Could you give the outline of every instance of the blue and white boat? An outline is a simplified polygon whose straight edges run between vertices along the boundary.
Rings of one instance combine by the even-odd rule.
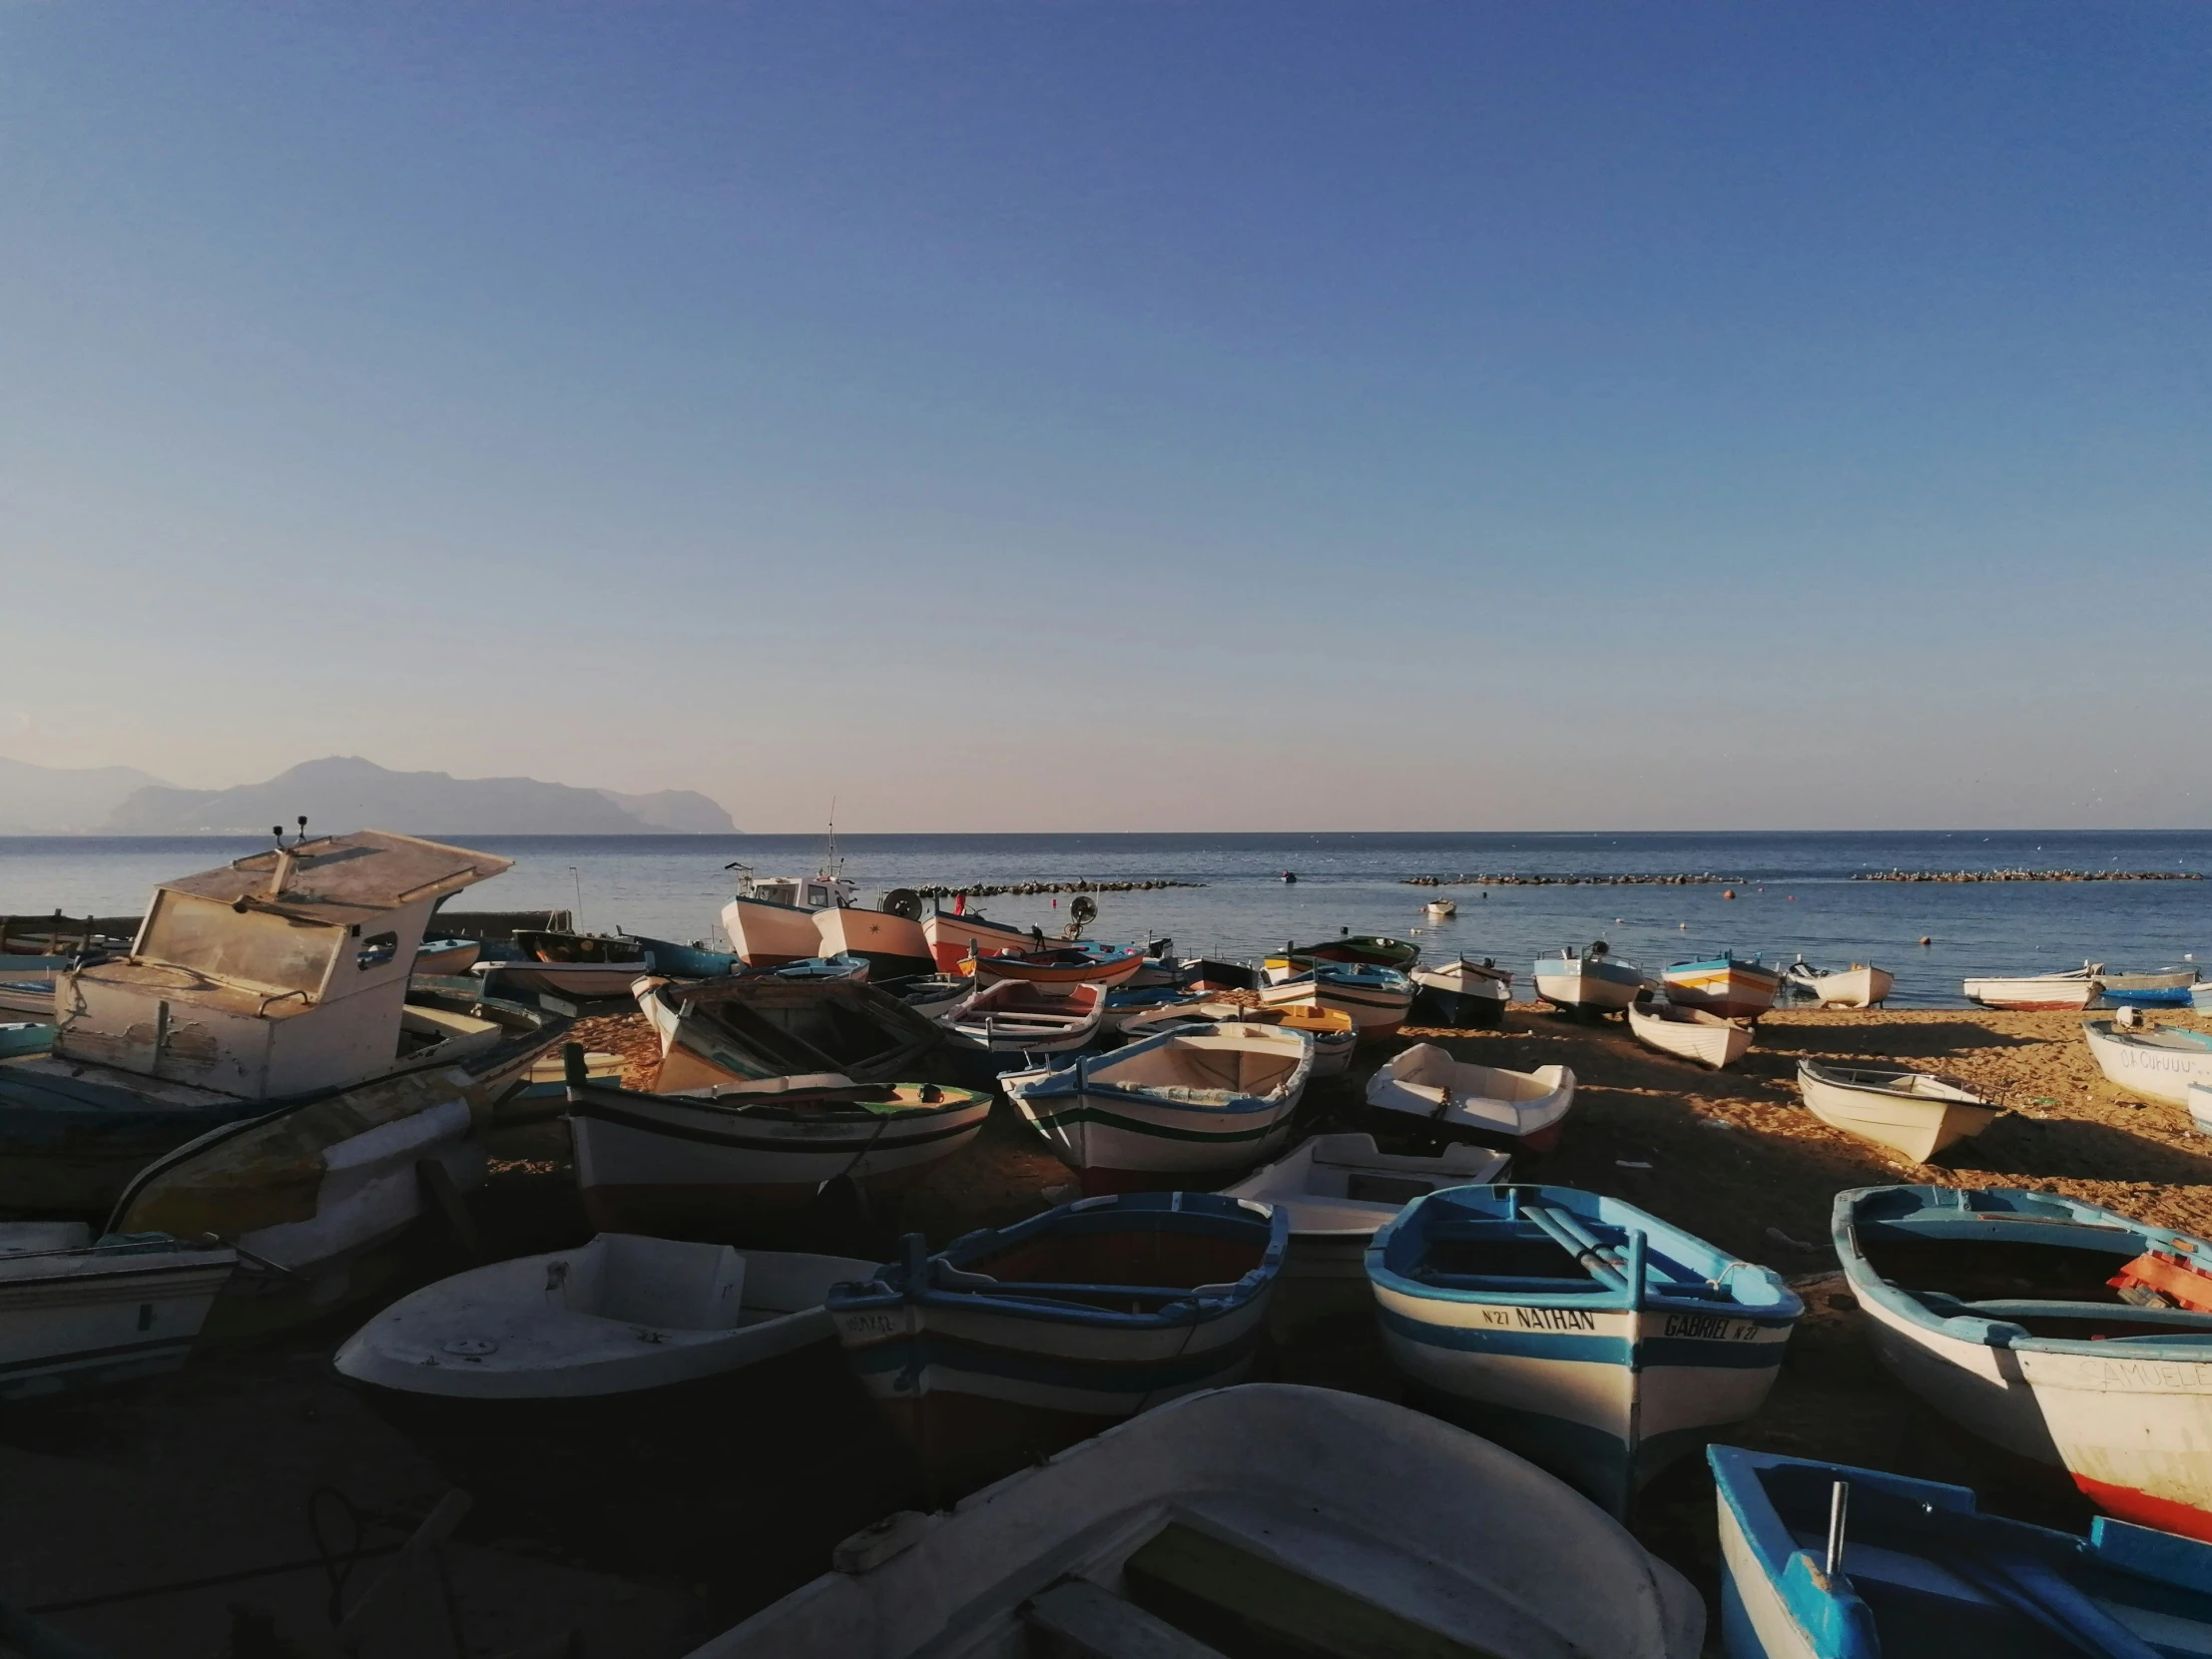
[[[1352,1020],[1358,1042],[1364,1045],[1395,1034],[1407,1019],[1416,988],[1409,974],[1381,964],[1314,960],[1310,965],[1268,969],[1260,994],[1263,1005],[1312,1004],[1342,1012]]]
[[[1122,1031],[1125,1021],[1190,999],[1188,993],[1173,983],[1156,983],[1142,986],[1132,983],[1110,989],[1106,995],[1101,1027],[1108,1032]]]
[[[1386,1350],[1427,1404],[1565,1477],[1618,1514],[1658,1468],[1758,1411],[1773,1383],[1802,1304],[1774,1271],[1739,1260],[1621,1201],[1562,1187],[1502,1184],[1451,1188],[1416,1199],[1377,1234],[1365,1258]]]
[[[1178,1395],[1241,1382],[1253,1363],[1265,1326],[1266,1306],[1288,1247],[1288,1218],[1267,1206],[1205,1193],[1148,1193],[1084,1199],[1003,1229],[973,1232],[932,1257],[918,1233],[905,1237],[900,1260],[877,1271],[872,1281],[834,1286],[826,1302],[858,1378],[930,1463],[941,1468],[988,1468],[1064,1447]]]
[[[1533,963],[1532,974],[1538,995],[1543,1000],[1570,1011],[1601,1014],[1626,1009],[1646,986],[1646,974],[1635,964],[1612,957],[1602,945],[1593,945],[1590,950],[1579,954],[1570,947],[1553,957],[1539,958]]]
[[[2110,1007],[2173,1008],[2191,1008],[2199,977],[2195,966],[2184,966],[2137,973],[2108,973],[2099,977],[2102,1002]]]
[[[0,1022],[0,1058],[49,1052],[56,1032],[54,1025],[48,1022]]]
[[[2085,1537],[1977,1512],[1975,1495],[1965,1488],[1847,1466],[1715,1445],[1708,1453],[1716,1484],[1722,1556],[1722,1650],[1729,1659],[1906,1659],[1910,1656],[2003,1656],[2008,1659],[2170,1659],[2212,1653],[2212,1545],[2100,1517]]]

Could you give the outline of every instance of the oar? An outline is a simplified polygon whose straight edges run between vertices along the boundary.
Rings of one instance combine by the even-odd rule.
[[[2071,1584],[2042,1564],[2022,1557],[2001,1557],[1964,1549],[1937,1551],[1934,1558],[1980,1591],[2052,1632],[2078,1651],[2103,1659],[2161,1659],[2156,1650],[2112,1619]]]
[[[1522,1204],[1519,1214],[1534,1224],[1608,1290],[1625,1294],[1630,1288],[1624,1269],[1603,1247],[1560,1212],[1547,1206]]]

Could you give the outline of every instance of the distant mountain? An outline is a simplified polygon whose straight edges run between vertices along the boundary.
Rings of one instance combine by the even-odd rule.
[[[65,834],[95,831],[132,793],[148,787],[163,788],[159,779],[132,768],[54,769],[0,758],[0,834]]]
[[[671,790],[642,795],[626,795],[604,790],[594,792],[654,829],[683,833],[735,833],[737,829],[726,811],[710,799],[695,792]]]
[[[265,783],[219,791],[191,791],[159,786],[139,789],[116,806],[99,830],[111,834],[265,832],[306,814],[310,833],[373,827],[431,835],[502,834],[620,834],[682,832],[693,828],[729,832],[733,828],[727,815],[704,797],[685,791],[632,797],[521,778],[460,780],[439,772],[393,772],[356,757],[333,757],[298,765]]]

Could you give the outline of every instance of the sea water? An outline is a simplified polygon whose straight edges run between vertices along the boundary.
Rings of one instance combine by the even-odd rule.
[[[1897,974],[1896,1004],[1954,1007],[1965,976],[2064,970],[2089,959],[2132,970],[2202,961],[2212,973],[2212,881],[1903,884],[1851,879],[1870,870],[2034,868],[2170,870],[2212,875],[2212,831],[867,835],[842,837],[837,852],[868,903],[887,888],[1081,880],[1180,880],[1195,886],[1097,894],[1092,936],[1117,940],[1171,936],[1182,953],[1244,957],[1349,931],[1406,936],[1431,956],[1492,958],[1521,976],[1517,994],[1533,994],[1525,975],[1535,955],[1606,939],[1615,954],[1651,969],[1724,951],[1834,966],[1869,960]],[[466,837],[451,838],[515,859],[515,868],[452,899],[456,908],[576,910],[584,926],[723,944],[718,917],[741,861],[763,875],[813,872],[825,854],[821,836]],[[155,882],[241,857],[268,843],[239,837],[0,838],[0,913],[137,914]],[[1414,887],[1405,877],[1462,875],[1714,874],[1728,880],[1696,885]],[[1064,895],[1000,896],[975,902],[992,918],[1059,933],[1072,899]],[[1457,916],[1431,923],[1422,909],[1433,896],[1457,900]]]

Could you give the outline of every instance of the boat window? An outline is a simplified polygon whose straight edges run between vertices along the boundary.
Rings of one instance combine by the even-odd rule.
[[[810,885],[807,889],[807,903],[815,905],[827,905],[829,901],[829,894],[825,887],[818,885]]]
[[[385,932],[369,936],[362,940],[357,952],[356,963],[358,969],[364,971],[387,964],[395,958],[397,951],[397,936],[395,932]]]
[[[151,959],[176,964],[226,979],[280,990],[318,993],[340,945],[350,943],[343,929],[296,921],[261,910],[236,911],[231,905],[167,890],[162,896],[138,954]]]

